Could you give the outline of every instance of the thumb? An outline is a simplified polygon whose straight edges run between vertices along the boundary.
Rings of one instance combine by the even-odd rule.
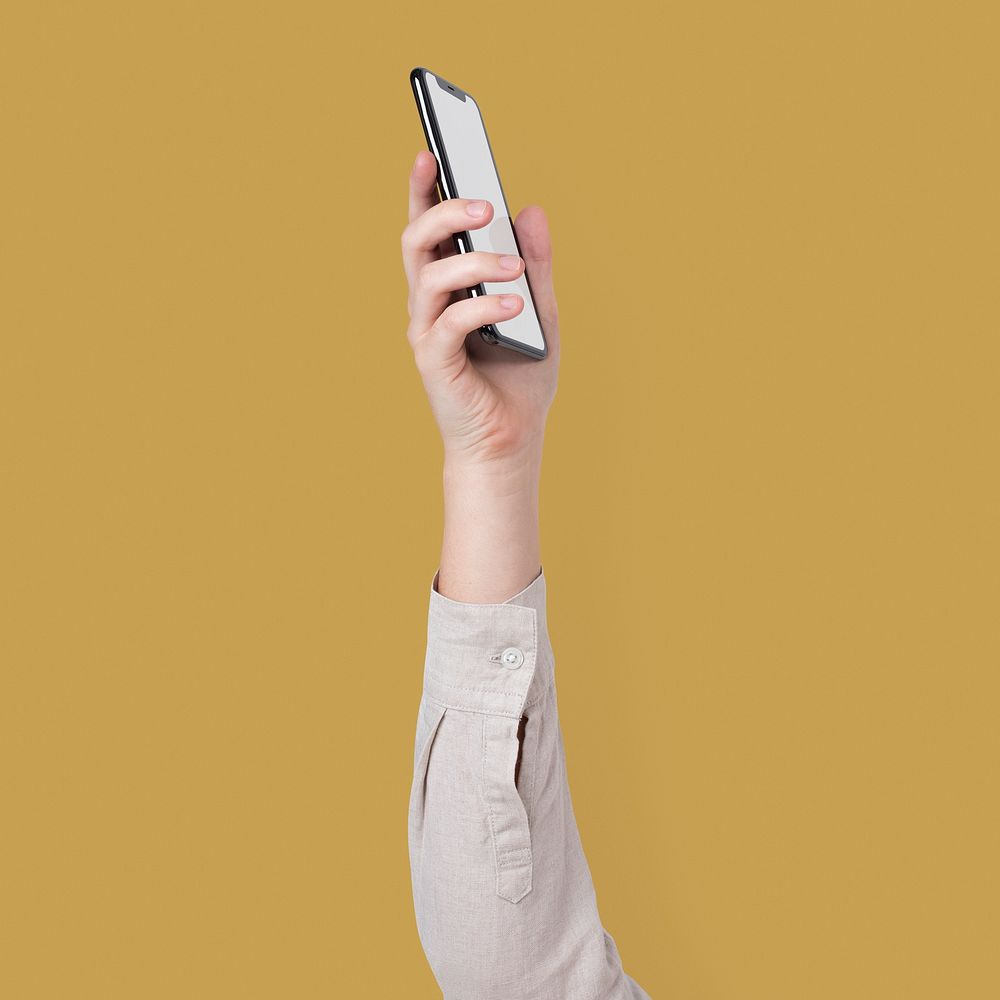
[[[533,205],[524,208],[513,222],[535,304],[546,334],[549,338],[558,338],[558,313],[552,278],[552,250],[550,233],[547,218],[541,206]]]

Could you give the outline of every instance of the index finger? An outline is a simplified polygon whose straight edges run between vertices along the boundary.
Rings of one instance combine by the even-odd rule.
[[[409,178],[409,222],[413,221],[438,202],[436,189],[437,163],[433,154],[426,150],[421,150],[417,155]]]

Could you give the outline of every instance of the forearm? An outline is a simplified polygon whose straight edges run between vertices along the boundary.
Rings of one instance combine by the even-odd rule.
[[[438,586],[440,593],[453,600],[478,603],[502,602],[523,589],[539,574],[541,564],[538,514],[542,448],[539,444],[528,452],[500,463],[471,465],[446,460],[443,474],[444,494],[444,529]]]

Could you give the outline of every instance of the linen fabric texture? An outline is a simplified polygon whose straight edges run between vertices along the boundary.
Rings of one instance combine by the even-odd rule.
[[[414,908],[420,942],[445,1000],[651,1000],[624,971],[615,940],[601,925],[593,882],[572,809],[557,702],[553,653],[547,627],[544,567],[527,587],[501,604],[452,601],[438,591],[439,569],[431,580],[423,687],[418,711],[408,821],[408,838]]]

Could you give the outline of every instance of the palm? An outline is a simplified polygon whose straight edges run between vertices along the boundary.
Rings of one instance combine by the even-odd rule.
[[[463,419],[474,420],[483,438],[501,439],[514,447],[525,440],[544,418],[555,392],[559,350],[558,317],[551,281],[551,261],[547,223],[540,209],[528,208],[519,214],[514,224],[525,260],[533,295],[549,349],[548,358],[540,362],[511,350],[488,344],[475,332],[468,335],[465,342],[467,361],[452,383],[453,398]],[[441,256],[454,256],[455,248],[450,240],[440,244]]]

